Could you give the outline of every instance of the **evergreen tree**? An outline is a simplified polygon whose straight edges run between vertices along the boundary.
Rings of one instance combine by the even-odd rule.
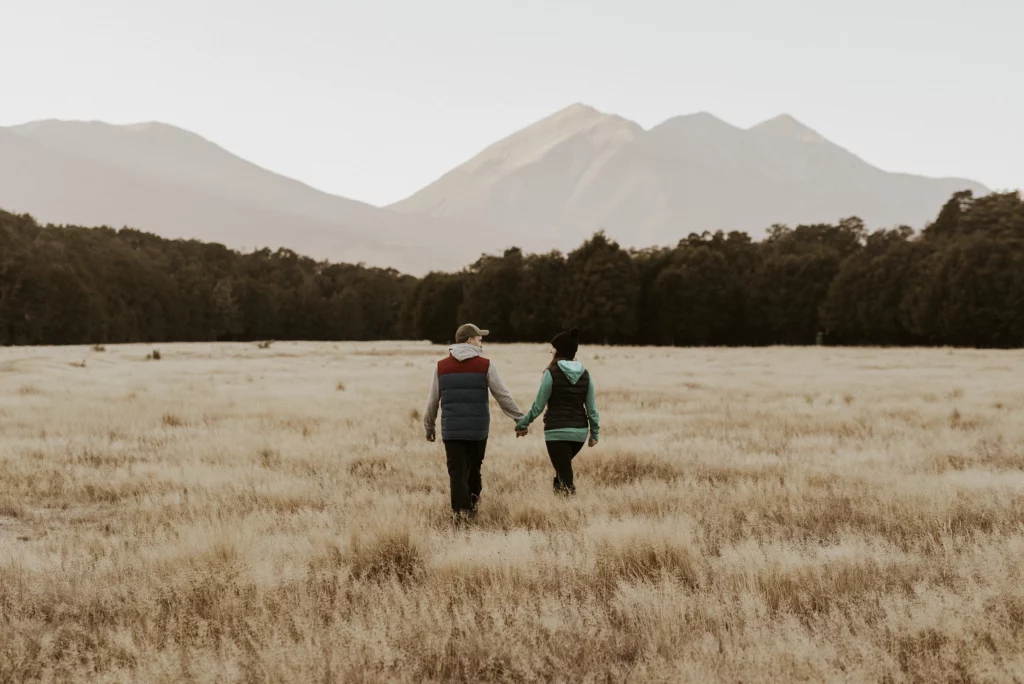
[[[635,341],[637,330],[636,304],[639,291],[638,282],[630,254],[620,248],[618,244],[608,240],[603,232],[597,234],[568,256],[567,262],[566,313],[567,323],[575,325],[583,331],[587,338],[597,343],[628,343]]]
[[[922,338],[907,325],[902,310],[915,267],[932,253],[928,244],[912,241],[913,231],[906,226],[898,229],[877,231],[868,238],[864,250],[843,261],[838,274],[831,284],[821,310],[823,326],[829,330],[832,343],[863,344],[913,344],[922,342]]]
[[[524,303],[521,290],[524,276],[524,260],[521,250],[514,248],[506,251],[501,257],[483,256],[465,274],[465,291],[458,318],[463,321],[486,321],[491,332],[490,339],[496,342],[514,341],[522,338],[516,327],[516,309]]]
[[[420,339],[425,339],[437,344],[451,343],[459,323],[458,315],[463,299],[463,278],[461,274],[455,275],[434,272],[426,275],[414,291],[413,316],[414,335]]]
[[[565,258],[559,251],[529,256],[523,260],[523,273],[519,288],[518,300],[512,312],[511,323],[520,341],[537,342],[547,341],[568,327],[567,302],[567,270]]]

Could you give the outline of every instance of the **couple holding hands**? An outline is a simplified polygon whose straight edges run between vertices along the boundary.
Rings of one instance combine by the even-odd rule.
[[[503,412],[516,422],[516,436],[525,436],[534,420],[544,412],[545,444],[556,474],[552,485],[556,494],[575,495],[572,461],[586,443],[593,448],[599,440],[599,416],[596,404],[594,385],[589,373],[576,358],[580,332],[576,329],[560,333],[551,340],[552,360],[544,372],[535,402],[527,415],[521,411],[491,361],[483,356],[483,339],[489,332],[469,323],[459,327],[448,357],[438,363],[434,373],[424,416],[426,439],[433,443],[436,439],[436,421],[439,408],[441,412],[441,437],[445,447],[448,472],[450,477],[452,510],[457,519],[472,518],[476,511],[482,487],[481,472],[489,432],[490,412],[488,392],[494,396]]]

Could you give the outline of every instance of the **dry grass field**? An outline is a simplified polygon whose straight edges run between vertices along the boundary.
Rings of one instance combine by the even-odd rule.
[[[520,440],[495,406],[480,515],[466,530],[451,526],[443,448],[424,441],[420,417],[438,347],[412,344],[277,344],[265,350],[253,345],[168,345],[154,362],[145,347],[0,349],[0,682],[65,681],[134,682],[840,681],[861,682],[1024,681],[1024,351],[828,349],[684,350],[583,348],[597,385],[604,440],[577,457],[577,498],[556,499],[540,431]],[[545,346],[490,346],[486,350],[525,409],[547,361]]]

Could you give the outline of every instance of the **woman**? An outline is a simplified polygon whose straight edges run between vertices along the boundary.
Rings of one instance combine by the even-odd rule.
[[[528,414],[516,424],[517,435],[524,435],[532,422],[547,408],[544,418],[546,448],[556,473],[553,483],[555,494],[575,494],[572,461],[589,439],[589,447],[594,447],[599,441],[599,416],[595,399],[595,388],[589,373],[580,362],[575,360],[579,343],[579,329],[561,333],[552,338],[553,356],[551,364],[544,372],[536,400]]]

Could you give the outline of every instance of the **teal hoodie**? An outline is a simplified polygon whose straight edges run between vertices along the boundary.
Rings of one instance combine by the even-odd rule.
[[[551,394],[553,384],[550,370],[545,370],[535,402],[525,417],[517,423],[517,429],[521,430],[526,428],[543,413]],[[594,381],[591,376],[585,403],[585,407],[589,422],[589,436],[595,440],[599,440],[599,413],[596,405]],[[545,441],[563,441],[586,442],[588,437],[588,428],[564,428],[545,431]],[[582,376],[585,370],[583,364],[578,361],[559,360],[558,365],[572,384],[576,384]]]

